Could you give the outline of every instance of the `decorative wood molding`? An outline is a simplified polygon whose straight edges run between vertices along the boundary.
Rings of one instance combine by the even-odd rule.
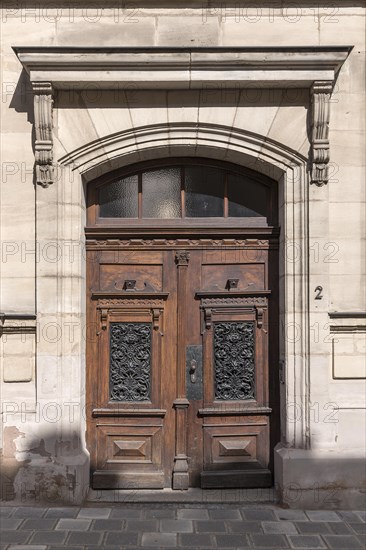
[[[122,406],[117,407],[115,406],[110,408],[97,408],[92,410],[92,416],[95,417],[159,417],[163,417],[167,414],[165,409],[141,408],[125,408]]]
[[[332,81],[315,81],[311,88],[311,179],[311,183],[321,186],[328,183],[329,175],[328,167],[330,158],[329,149],[329,132],[330,110],[330,102],[333,86]]]
[[[33,81],[32,86],[34,94],[34,108],[35,148],[35,165],[36,183],[44,187],[48,187],[54,180],[53,149],[53,88],[51,82],[45,82]]]
[[[198,291],[194,294],[201,299],[201,308],[210,308],[224,306],[228,307],[233,306],[252,307],[263,308],[267,307],[267,296],[270,296],[271,292],[270,290],[260,290],[256,291],[232,291],[222,292]]]
[[[91,298],[99,301],[96,306],[100,313],[101,330],[107,330],[108,315],[110,310],[126,311],[132,308],[138,312],[145,310],[151,313],[153,329],[159,332],[162,337],[164,333],[159,329],[162,322],[162,315],[164,308],[164,302],[168,297],[170,293],[158,292],[132,292],[128,290],[115,292],[101,291],[92,292]]]
[[[238,291],[228,291],[224,292],[220,291],[215,292],[209,291],[196,291],[195,295],[201,300],[200,306],[203,316],[201,327],[201,333],[203,334],[205,330],[211,330],[214,315],[225,312],[243,312],[251,310],[255,313],[258,328],[263,329],[264,314],[268,304],[267,296],[271,294],[271,290],[245,291]]]
[[[151,300],[159,301],[158,303],[160,304],[162,300],[166,300],[169,296],[169,292],[148,292],[150,291],[136,292],[138,291],[132,293],[128,291],[100,291],[96,290],[91,292],[91,297],[98,300],[98,305],[103,305],[114,304],[112,305],[127,304],[125,303],[132,304],[139,303],[140,299],[144,304],[150,305],[152,303]]]
[[[200,416],[231,416],[264,415],[268,415],[272,413],[272,408],[258,406],[246,407],[242,405],[238,405],[238,407],[230,405],[231,406],[218,406],[214,408],[207,408],[199,409],[198,412]]]
[[[98,301],[97,309],[102,311],[110,309],[117,310],[123,310],[127,308],[130,310],[132,308],[140,310],[141,309],[151,311],[155,310],[162,311],[164,306],[164,300],[144,299],[134,298],[136,299],[122,299],[124,300],[116,299],[102,299]],[[156,314],[155,316],[155,322],[156,320]]]
[[[266,299],[261,297],[229,297],[223,297],[201,298],[201,307],[215,307],[226,306],[231,307],[231,306],[254,307],[266,307],[267,303]]]
[[[244,303],[237,300],[234,303],[229,301],[225,302],[223,299],[219,304],[213,304],[218,307],[213,308],[209,301],[202,300],[200,308],[203,312],[204,322],[201,333],[203,334],[205,329],[207,330],[211,329],[213,321],[213,316],[218,315],[223,312],[230,313],[244,313],[248,311],[252,311],[255,312],[257,327],[267,332],[263,327],[264,312],[265,312],[267,306],[267,302],[264,298],[262,303],[259,305],[263,307],[258,307],[258,304],[251,303],[246,299]]]
[[[239,227],[239,223],[236,228],[230,228],[223,226],[212,228],[205,227],[205,232],[215,234],[220,233],[228,235],[228,238],[216,239],[218,238],[191,238],[163,239],[159,238],[153,239],[148,239],[127,238],[132,234],[136,233],[140,230],[135,226],[124,229],[120,227],[98,228],[87,228],[85,231],[87,239],[86,244],[87,250],[102,250],[106,248],[113,250],[117,250],[127,247],[133,249],[149,248],[164,249],[171,248],[175,249],[181,246],[193,248],[197,248],[208,249],[216,247],[226,247],[236,249],[239,247],[248,250],[254,250],[261,249],[266,250],[271,247],[270,238],[277,238],[278,233],[273,227],[259,228]],[[245,239],[229,238],[231,233],[236,233],[241,232],[247,234],[267,233],[267,240],[249,238]],[[197,227],[191,228],[176,227],[172,230],[165,228],[164,233],[183,231],[193,236],[198,232],[202,232],[202,228]],[[114,235],[121,235],[120,239],[116,238],[106,239],[106,234],[109,230]],[[156,232],[156,228],[151,228],[149,233]],[[126,238],[122,238],[124,233],[126,233]],[[98,232],[102,235],[99,239]]]

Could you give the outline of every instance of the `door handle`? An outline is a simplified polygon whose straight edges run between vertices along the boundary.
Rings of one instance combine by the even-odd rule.
[[[190,368],[189,373],[190,371],[190,377],[191,383],[195,383],[197,378],[196,373],[197,365],[197,361],[194,359],[192,359],[190,364]]]

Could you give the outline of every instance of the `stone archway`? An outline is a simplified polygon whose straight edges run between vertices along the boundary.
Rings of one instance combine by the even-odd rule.
[[[54,188],[61,210],[68,210],[62,204],[68,196],[77,202],[68,221],[71,227],[79,227],[81,239],[84,223],[84,195],[81,188],[97,174],[106,173],[113,167],[129,165],[136,158],[159,158],[173,152],[177,157],[191,154],[194,145],[196,154],[209,157],[230,159],[241,166],[257,167],[264,174],[271,174],[278,181],[280,200],[279,214],[281,229],[280,254],[280,271],[282,275],[280,318],[280,359],[286,370],[282,375],[286,380],[286,387],[282,387],[281,412],[290,406],[290,416],[295,417],[297,408],[304,405],[303,389],[307,384],[309,363],[306,352],[308,332],[303,329],[299,339],[295,333],[298,326],[306,327],[306,297],[307,293],[306,270],[306,255],[302,254],[300,260],[292,261],[298,252],[298,242],[306,242],[306,228],[307,180],[305,159],[293,152],[258,136],[247,136],[244,131],[212,126],[189,132],[193,129],[182,126],[176,131],[185,134],[185,142],[171,148],[172,129],[168,127],[159,128],[159,148],[154,147],[157,128],[132,129],[116,136],[101,139],[99,143],[88,144],[85,148],[86,154],[92,149],[98,163],[76,151],[60,159],[61,185]],[[80,262],[76,262],[77,269],[65,279],[65,272],[61,269],[58,275],[67,287],[72,288],[80,309],[75,314],[85,326],[85,313],[83,295],[85,291],[85,258],[81,254]],[[284,439],[294,447],[303,448],[307,445],[307,425],[306,416],[302,415],[298,422],[287,424],[282,417],[281,428]],[[80,332],[80,340],[77,344],[80,373],[80,400],[83,404],[86,397],[82,393],[85,366],[84,359],[85,339]],[[115,156],[112,162],[110,153],[106,151],[105,141],[112,141],[116,150],[122,152],[121,156]],[[142,137],[142,146],[136,140],[127,148],[125,137],[133,133]],[[227,137],[229,133],[236,138],[232,148],[227,149]],[[85,479],[88,474],[85,463],[80,468],[78,475]],[[79,423],[81,433],[85,431],[85,417],[80,414]],[[75,158],[81,159],[80,168],[76,168],[71,162]],[[66,355],[68,343],[61,343],[61,354]],[[297,218],[293,216],[294,201],[298,206]],[[40,196],[44,196],[49,190],[39,190]],[[66,212],[58,215],[67,218]],[[294,304],[293,296],[299,297]],[[43,284],[40,278],[39,285]]]
[[[283,291],[281,297],[280,337],[281,345],[280,360],[286,365],[287,401],[294,412],[292,418],[296,417],[296,408],[304,403],[303,389],[307,384],[308,358],[306,353],[308,333],[303,329],[300,334],[296,334],[297,327],[307,327],[306,297],[307,293],[307,282],[306,253],[299,254],[299,243],[307,243],[307,201],[308,177],[306,171],[306,159],[289,149],[260,136],[248,134],[242,130],[212,125],[197,126],[180,124],[173,128],[169,126],[132,128],[117,135],[108,136],[68,155],[60,158],[60,164],[64,173],[74,173],[84,186],[89,181],[118,167],[127,166],[137,160],[157,159],[169,156],[192,156],[192,150],[196,151],[194,156],[221,159],[256,170],[277,180],[279,189],[279,217],[281,229],[280,250],[280,272],[286,279],[286,295]],[[282,432],[287,442],[296,447],[307,448],[307,428],[306,415],[302,415],[298,423],[282,424]],[[298,205],[297,216],[293,214],[294,203]],[[64,177],[65,179],[74,180],[74,176]],[[172,146],[175,138],[180,143]],[[290,361],[285,356],[290,356],[294,360]],[[293,296],[299,300],[294,304]],[[283,401],[282,410],[287,406]],[[295,388],[292,394],[290,388]]]

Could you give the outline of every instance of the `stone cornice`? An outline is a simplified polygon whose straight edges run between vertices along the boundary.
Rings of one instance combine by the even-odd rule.
[[[196,89],[209,85],[232,84],[236,87],[259,86],[274,87],[285,86],[310,87],[314,81],[333,81],[337,73],[352,49],[350,46],[332,46],[328,47],[216,48],[91,48],[59,47],[17,47],[13,48],[32,81],[50,82],[56,88],[67,88],[71,86],[80,88],[92,84],[105,88],[121,87],[132,82],[140,89],[160,88],[187,89]]]
[[[328,182],[330,99],[335,79],[339,70],[351,51],[352,46],[236,48],[110,48],[40,47],[13,47],[15,52],[30,77],[35,96],[35,124],[36,138],[35,147],[36,182],[46,188],[53,180],[53,168],[52,110],[54,89],[82,89],[92,85],[100,89],[131,89],[137,90],[150,89],[213,89],[223,86],[227,88],[265,87],[270,88],[309,88],[311,99],[310,125],[311,129],[311,182],[320,186]]]

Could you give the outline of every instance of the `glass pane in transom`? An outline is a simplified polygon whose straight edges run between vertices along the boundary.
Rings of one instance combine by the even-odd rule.
[[[185,170],[185,195],[186,199],[185,206],[187,217],[222,217],[224,214],[224,171],[212,167],[202,166],[187,166]]]
[[[138,176],[133,174],[133,176],[127,177],[101,187],[99,193],[100,217],[138,218]]]
[[[259,183],[239,175],[232,174],[228,174],[228,202],[229,200],[228,213],[229,217],[267,217],[267,194],[266,187]]]
[[[142,174],[142,218],[157,218],[164,219],[181,217],[181,171],[179,167],[172,167],[146,172]]]

